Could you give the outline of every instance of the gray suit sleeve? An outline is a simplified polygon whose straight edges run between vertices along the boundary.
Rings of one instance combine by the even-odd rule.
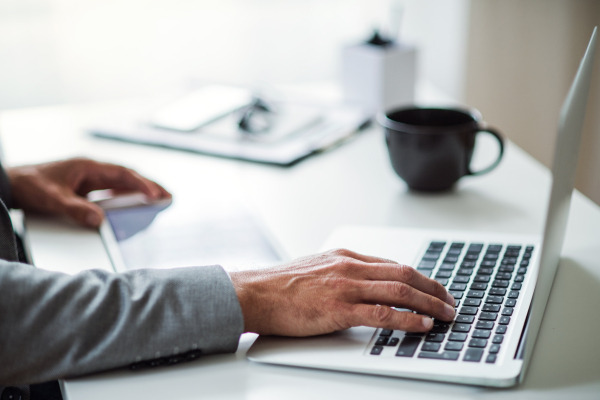
[[[90,373],[125,366],[137,362],[199,350],[202,354],[235,352],[244,326],[241,309],[233,286],[226,272],[219,266],[196,267],[165,270],[140,270],[119,274],[98,270],[89,270],[73,276],[39,269],[23,264],[0,261],[0,385],[28,384]]]

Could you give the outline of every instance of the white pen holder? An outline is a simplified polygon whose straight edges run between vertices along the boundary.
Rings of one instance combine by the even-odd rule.
[[[343,47],[342,62],[342,82],[345,102],[350,105],[356,105],[375,112],[388,110],[395,107],[414,104],[414,98],[416,75],[417,49],[413,46],[405,44],[391,44],[387,46],[379,46],[365,43]]]

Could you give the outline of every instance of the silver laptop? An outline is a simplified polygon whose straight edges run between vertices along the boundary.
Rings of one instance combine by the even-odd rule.
[[[560,257],[574,184],[579,150],[596,46],[596,27],[561,111],[553,167],[553,182],[543,237],[484,233],[387,228],[349,227],[336,230],[323,248],[345,247],[361,252],[390,258],[414,266],[423,273],[441,282],[457,300],[457,314],[453,322],[435,321],[431,332],[424,334],[359,327],[328,335],[306,338],[259,337],[247,354],[250,360],[265,363],[443,381],[476,385],[503,387],[514,385],[522,380],[532,354]]]

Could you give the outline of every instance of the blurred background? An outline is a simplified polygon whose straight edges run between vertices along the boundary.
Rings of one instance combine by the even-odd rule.
[[[266,82],[274,84],[339,81],[341,46],[364,40],[376,26],[388,23],[389,9],[402,8],[400,38],[419,47],[418,77],[456,99],[481,110],[486,120],[545,165],[550,166],[558,113],[594,26],[600,24],[600,2],[596,0],[0,0],[0,110],[78,102],[104,101],[128,97],[153,95],[201,82],[252,84]],[[600,205],[600,60],[597,60],[586,124],[576,187]]]

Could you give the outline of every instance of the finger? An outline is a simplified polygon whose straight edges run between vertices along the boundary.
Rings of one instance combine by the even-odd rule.
[[[440,283],[423,275],[413,268],[405,265],[397,265],[393,266],[388,264],[381,264],[379,265],[366,265],[362,270],[366,279],[382,281],[396,281],[405,283],[420,291],[436,297],[452,306],[455,306],[455,299]]]
[[[399,307],[406,308],[446,321],[452,320],[455,314],[454,307],[436,297],[430,295],[422,292],[405,283],[400,282],[382,281],[360,281],[356,283],[359,289],[355,292],[361,298],[353,300],[355,301]]]
[[[356,260],[361,261],[367,263],[390,264],[397,264],[396,262],[388,259],[377,257],[365,255],[346,249],[337,249],[326,252],[334,255],[352,258]]]
[[[80,197],[74,195],[71,197],[64,197],[60,199],[61,207],[62,208],[61,212],[70,217],[82,225],[94,228],[98,227],[104,218],[104,213],[100,207]]]
[[[106,163],[100,163],[94,162],[80,187],[79,194],[86,194],[93,190],[111,189],[140,191],[153,199],[161,198],[166,191],[153,181],[143,177],[133,170],[117,165]]]
[[[430,330],[433,326],[433,320],[429,317],[409,312],[404,312],[398,311],[386,306],[362,304],[358,304],[349,309],[349,313],[346,317],[348,323],[352,326],[366,326],[378,328],[382,328],[396,330],[401,330],[409,332],[425,332]]]

